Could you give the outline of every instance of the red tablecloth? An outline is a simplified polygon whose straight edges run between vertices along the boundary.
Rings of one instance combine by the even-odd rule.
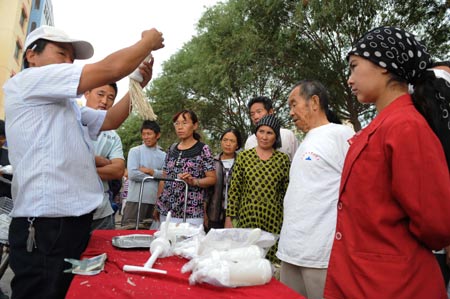
[[[183,258],[173,256],[156,260],[153,268],[167,270],[169,274],[165,275],[150,273],[130,273],[121,271],[125,264],[140,266],[146,262],[150,255],[149,250],[141,249],[119,249],[114,247],[111,241],[114,236],[133,234],[152,234],[148,230],[144,231],[122,230],[98,230],[93,232],[88,247],[82,256],[86,258],[107,252],[107,259],[104,272],[94,276],[86,276],[76,275],[72,282],[66,297],[70,299],[91,298],[131,298],[135,299],[162,298],[193,298],[197,299],[218,298],[236,299],[241,298],[257,298],[261,299],[266,298],[300,299],[304,298],[273,278],[270,283],[260,286],[233,288],[223,288],[205,284],[189,285],[188,280],[190,273],[182,274],[180,269],[188,261]]]

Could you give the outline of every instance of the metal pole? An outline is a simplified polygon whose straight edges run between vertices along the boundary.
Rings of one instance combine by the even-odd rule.
[[[171,178],[157,178],[150,176],[148,176],[143,179],[141,183],[139,196],[138,207],[136,223],[136,228],[134,229],[138,230],[139,228],[140,208],[142,203],[143,191],[144,183],[149,180],[162,181],[169,181],[182,182],[185,186],[185,198],[183,216],[183,221],[185,224],[186,220],[187,203],[188,197],[188,184],[183,180],[176,178],[175,179]]]
[[[187,202],[188,200],[188,184],[183,180],[177,179],[175,180],[180,181],[184,183],[185,185],[185,200],[184,204],[183,219],[183,223],[187,222],[186,221]]]
[[[153,180],[156,178],[149,176],[143,179],[140,186],[140,191],[139,195],[138,208],[136,221],[136,225],[135,229],[138,230],[139,228],[140,210],[142,202],[143,193],[144,183],[148,180]]]

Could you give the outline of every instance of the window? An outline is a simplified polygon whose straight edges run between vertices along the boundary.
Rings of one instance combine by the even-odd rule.
[[[35,0],[35,9],[38,10],[40,9],[40,2],[42,1],[38,0]]]
[[[20,42],[18,41],[16,41],[16,45],[15,49],[14,56],[16,60],[20,61],[22,50],[22,46]]]
[[[32,22],[30,30],[30,32],[36,29],[37,25],[36,22]]]
[[[23,29],[27,18],[27,17],[26,13],[24,9],[22,9],[20,19],[20,24]]]

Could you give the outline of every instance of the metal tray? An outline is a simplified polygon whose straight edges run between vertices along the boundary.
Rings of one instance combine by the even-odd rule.
[[[130,234],[132,235],[117,236],[112,238],[112,245],[119,248],[150,248],[150,244],[153,240],[155,238],[151,235],[141,234]]]

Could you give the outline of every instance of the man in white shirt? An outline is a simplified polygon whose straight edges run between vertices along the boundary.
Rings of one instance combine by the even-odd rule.
[[[92,141],[97,137],[100,131],[116,129],[129,115],[130,100],[128,94],[116,105],[107,111],[94,110],[87,107],[79,108],[75,99],[86,91],[123,78],[135,70],[150,52],[163,47],[162,34],[155,29],[144,31],[140,40],[133,45],[118,51],[95,63],[83,65],[73,64],[75,59],[87,59],[93,56],[93,46],[88,42],[71,38],[63,31],[51,26],[41,26],[27,36],[24,46],[24,63],[25,69],[7,81],[3,87],[5,96],[6,132],[8,138],[10,162],[15,171],[12,183],[12,195],[14,202],[9,233],[10,255],[10,266],[15,274],[11,284],[13,298],[64,298],[73,276],[63,271],[71,266],[63,258],[79,259],[88,242],[93,212],[103,200],[103,189],[96,171]],[[150,79],[150,64],[144,63],[140,72],[144,76],[143,87]]]
[[[260,96],[251,99],[247,105],[249,110],[251,122],[256,126],[259,120],[266,115],[274,113],[271,99],[267,98],[269,97]],[[282,145],[278,150],[288,155],[291,161],[297,149],[298,145],[298,141],[293,132],[289,130],[284,128],[280,128],[280,133],[281,137]],[[253,148],[257,146],[257,142],[256,135],[252,134],[253,135],[249,136],[245,144],[245,150]]]
[[[102,131],[94,143],[94,148],[97,172],[103,184],[104,193],[102,202],[95,211],[93,216],[92,231],[96,229],[115,229],[114,215],[114,211],[111,204],[111,199],[109,185],[109,180],[121,180],[125,169],[125,161],[120,137],[115,130]],[[117,83],[110,83],[83,93],[86,100],[86,106],[98,110],[108,110],[113,106],[117,93]]]
[[[354,131],[350,127],[332,122],[339,122],[336,115],[328,109],[329,96],[327,91],[323,85],[316,81],[304,80],[294,86],[289,96],[290,115],[297,128],[306,134],[292,161],[290,170],[289,183],[284,199],[283,223],[279,241],[277,256],[281,261],[280,281],[307,298],[314,299],[323,298],[323,294],[329,258],[334,237],[337,213],[337,207],[341,174],[346,154],[349,147],[347,140],[354,135]]]

